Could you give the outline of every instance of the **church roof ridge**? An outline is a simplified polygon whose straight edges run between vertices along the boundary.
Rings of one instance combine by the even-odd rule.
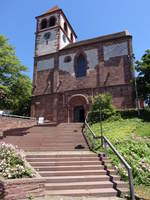
[[[116,39],[122,37],[128,36],[132,37],[130,33],[129,34],[128,30],[123,30],[125,31],[119,32],[114,33],[101,36],[100,36],[93,38],[88,39],[79,41],[71,44],[69,44],[62,49],[62,50],[78,46],[86,45],[87,44],[94,43],[107,40]]]

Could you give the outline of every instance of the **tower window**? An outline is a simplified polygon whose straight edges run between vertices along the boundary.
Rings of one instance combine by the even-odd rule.
[[[73,41],[73,34],[71,32],[70,37],[71,41]]]
[[[56,25],[56,18],[57,17],[54,16],[50,17],[49,22],[49,26],[51,27]]]
[[[67,34],[68,31],[67,24],[68,23],[64,22],[64,29]]]
[[[66,37],[63,33],[62,39],[63,37],[63,42],[66,43]]]
[[[64,59],[64,63],[68,63],[71,62],[71,58],[72,60],[71,56],[66,56]]]
[[[81,77],[86,76],[86,61],[85,57],[81,54],[80,54],[77,59],[77,62],[75,68],[76,73],[76,77]]]
[[[41,29],[43,29],[47,28],[47,19],[43,19],[41,22]]]

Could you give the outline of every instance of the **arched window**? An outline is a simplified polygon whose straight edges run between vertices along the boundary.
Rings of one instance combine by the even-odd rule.
[[[41,29],[43,29],[47,28],[47,19],[43,19],[41,22]]]
[[[77,59],[75,70],[76,72],[76,77],[81,77],[86,76],[86,61],[85,57],[81,54],[80,54]]]
[[[70,37],[71,41],[73,41],[73,34],[71,32]]]
[[[67,24],[68,23],[64,22],[64,29],[67,34],[68,31]]]
[[[56,18],[57,17],[54,16],[50,17],[49,22],[49,26],[51,27],[56,25]]]

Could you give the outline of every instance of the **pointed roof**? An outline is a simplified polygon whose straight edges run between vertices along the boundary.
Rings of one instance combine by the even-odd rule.
[[[45,14],[53,12],[60,10],[60,9],[57,5],[53,7],[43,14]]]
[[[61,10],[57,5],[53,7],[47,11],[36,17],[36,18],[44,16],[58,11],[62,11]]]

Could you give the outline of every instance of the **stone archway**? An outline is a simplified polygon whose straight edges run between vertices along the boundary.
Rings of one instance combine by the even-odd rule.
[[[72,95],[69,100],[68,103],[68,122],[83,122],[85,118],[89,108],[89,102],[86,96],[85,96],[81,94],[75,94],[77,95]]]

